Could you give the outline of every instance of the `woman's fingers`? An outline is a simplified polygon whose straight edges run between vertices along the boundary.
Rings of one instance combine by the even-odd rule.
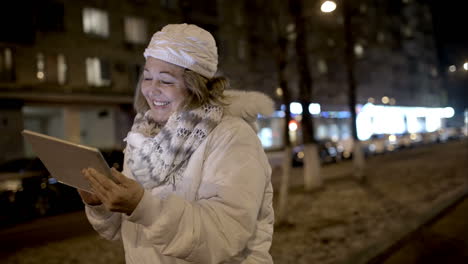
[[[104,181],[100,180],[100,175],[97,173],[92,172],[90,169],[85,169],[85,173],[84,171],[85,176],[90,183],[94,193],[98,195],[101,200],[106,197],[107,197],[111,189],[111,187],[105,183],[101,183]]]
[[[118,171],[114,168],[112,168],[111,171],[112,174],[116,179],[119,183],[123,184],[128,181],[128,178],[123,174]]]
[[[131,214],[143,196],[144,190],[138,183],[133,180],[128,178],[123,174],[113,168],[111,172],[117,183],[92,168],[83,169],[83,173],[90,183],[92,190],[97,197],[106,207],[110,211],[126,213]]]
[[[92,168],[88,168],[88,171],[91,176],[101,185],[107,190],[109,190],[115,187],[116,187],[117,184],[113,181],[104,175]]]

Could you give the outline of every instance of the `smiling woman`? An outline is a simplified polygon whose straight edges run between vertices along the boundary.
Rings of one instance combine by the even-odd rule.
[[[145,67],[137,88],[134,105],[137,114],[131,130],[127,135],[123,171],[112,170],[116,182],[111,181],[93,168],[84,169],[83,173],[90,183],[94,193],[79,192],[86,205],[87,218],[94,227],[104,238],[123,241],[126,263],[273,263],[269,251],[272,239],[274,218],[272,204],[271,169],[261,144],[256,135],[254,124],[258,114],[267,115],[273,113],[273,101],[265,95],[254,92],[224,91],[230,86],[224,77],[214,77],[217,70],[218,59],[216,43],[210,33],[194,25],[180,24],[167,26],[155,34],[144,53],[146,60]]]

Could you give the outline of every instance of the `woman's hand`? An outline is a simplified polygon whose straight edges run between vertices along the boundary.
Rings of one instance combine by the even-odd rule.
[[[102,203],[100,199],[95,195],[89,192],[82,190],[78,189],[78,192],[82,199],[85,203],[92,206],[101,205]]]
[[[111,173],[117,181],[117,183],[92,168],[84,169],[82,170],[84,175],[90,183],[94,193],[109,211],[125,213],[129,215],[133,212],[143,196],[144,190],[140,184],[133,180],[128,178],[114,168],[111,169]]]

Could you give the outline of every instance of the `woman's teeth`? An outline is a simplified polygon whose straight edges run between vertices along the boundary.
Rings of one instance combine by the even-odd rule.
[[[165,106],[169,104],[171,102],[159,102],[155,101],[153,102],[155,106]]]

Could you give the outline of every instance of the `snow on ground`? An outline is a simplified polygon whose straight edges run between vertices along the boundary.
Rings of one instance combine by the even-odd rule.
[[[366,170],[367,180],[364,184],[351,180],[351,162],[345,162],[335,165],[326,166],[322,169],[326,182],[323,188],[309,193],[302,191],[302,169],[298,168],[293,169],[291,177],[291,189],[287,224],[276,227],[271,252],[276,263],[356,263],[382,248],[381,245],[395,240],[410,227],[418,224],[429,215],[433,214],[435,209],[448,202],[458,195],[468,190],[468,140],[404,150],[370,158]],[[1,262],[3,263],[124,263],[123,251],[120,245],[103,240],[96,235],[88,235],[51,243],[39,247],[22,249]],[[278,187],[279,170],[274,170],[273,181],[274,187]]]

